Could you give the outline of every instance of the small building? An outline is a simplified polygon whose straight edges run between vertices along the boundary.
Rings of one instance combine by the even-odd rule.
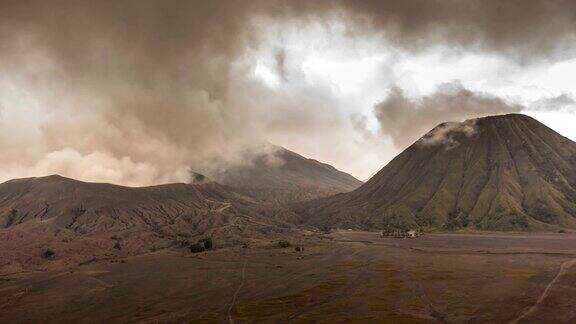
[[[404,238],[416,238],[422,235],[423,233],[421,229],[411,229],[407,230],[403,229],[386,229],[381,232],[380,235],[382,237]]]

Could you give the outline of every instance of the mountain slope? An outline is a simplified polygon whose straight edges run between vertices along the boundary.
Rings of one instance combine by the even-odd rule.
[[[221,246],[240,242],[281,237],[294,232],[294,213],[277,206],[263,205],[251,198],[235,192],[226,187],[213,182],[198,184],[172,184],[149,187],[135,188],[99,183],[88,183],[57,176],[19,179],[0,184],[0,258],[7,262],[16,262],[10,257],[17,254],[21,264],[29,264],[28,259],[39,259],[41,249],[49,248],[58,250],[59,255],[64,254],[73,259],[79,259],[112,254],[137,254],[172,246],[185,239],[191,241],[207,236],[213,237],[216,245]]]
[[[201,217],[211,214],[222,216],[221,222],[234,215],[264,219],[261,212],[265,207],[250,198],[234,192],[223,186],[213,182],[194,185],[188,184],[173,184],[136,188],[100,183],[87,183],[54,175],[41,178],[32,178],[12,180],[0,185],[0,227],[6,228],[33,221],[50,221],[56,226],[68,228],[85,233],[99,231],[127,230],[136,227],[174,226],[177,222],[184,222],[187,228],[179,228],[180,231],[193,228],[197,231],[202,222],[207,221]]]
[[[422,226],[432,228],[454,229],[468,227],[489,230],[530,230],[549,229],[561,227],[576,228],[576,144],[530,117],[516,114],[480,118],[460,123],[446,123],[438,126],[399,155],[365,184],[353,192],[323,199],[298,207],[308,223],[318,225],[368,227],[399,226]]]
[[[274,147],[273,152],[258,155],[249,164],[230,168],[218,174],[212,176],[217,182],[231,186],[242,192],[268,202],[291,202],[304,200],[333,195],[333,194],[352,191],[363,183],[347,173],[338,170],[330,165],[306,158],[296,153],[280,147]]]

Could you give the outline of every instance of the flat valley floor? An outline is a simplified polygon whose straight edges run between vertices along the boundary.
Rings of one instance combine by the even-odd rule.
[[[576,234],[429,234],[417,239],[380,238],[375,232],[340,231],[326,236],[312,236],[296,243],[305,244],[305,252],[297,252],[292,248],[280,249],[271,247],[223,249],[195,255],[176,251],[160,251],[132,258],[103,260],[77,266],[71,269],[4,274],[0,276],[0,323],[94,323],[188,322],[209,323],[249,323],[253,322],[292,323],[576,323]]]

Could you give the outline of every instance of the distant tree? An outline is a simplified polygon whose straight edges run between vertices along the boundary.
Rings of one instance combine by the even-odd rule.
[[[206,250],[203,244],[199,243],[195,243],[195,244],[190,245],[190,250],[192,253],[196,253],[203,252]]]
[[[394,231],[393,230],[407,231],[411,229],[419,228],[420,226],[416,220],[415,216],[406,212],[399,211],[399,212],[388,213],[384,214],[384,215],[381,227],[386,230]]]
[[[460,222],[462,227],[468,227],[469,223],[469,221],[468,214],[462,212],[459,217],[460,218]]]
[[[520,227],[518,228],[524,229],[528,228],[528,222],[527,218],[523,215],[513,214],[511,214],[509,215],[510,219],[510,224],[511,224],[515,227]]]
[[[291,243],[287,241],[279,241],[277,244],[278,247],[283,248],[287,248],[291,246]]]
[[[206,238],[201,239],[197,242],[202,243],[205,248],[205,249],[209,250],[213,249],[213,242],[211,237],[208,237]]]
[[[459,228],[466,227],[469,225],[469,220],[468,216],[465,212],[460,209],[456,209],[456,210],[449,213],[446,221],[443,226],[444,229],[451,230],[455,230]]]

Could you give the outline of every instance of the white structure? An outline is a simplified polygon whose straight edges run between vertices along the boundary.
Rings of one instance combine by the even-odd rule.
[[[405,238],[416,238],[422,235],[423,234],[421,230],[404,230],[396,229],[392,230],[388,229],[381,232],[380,231],[380,236],[383,237]]]

